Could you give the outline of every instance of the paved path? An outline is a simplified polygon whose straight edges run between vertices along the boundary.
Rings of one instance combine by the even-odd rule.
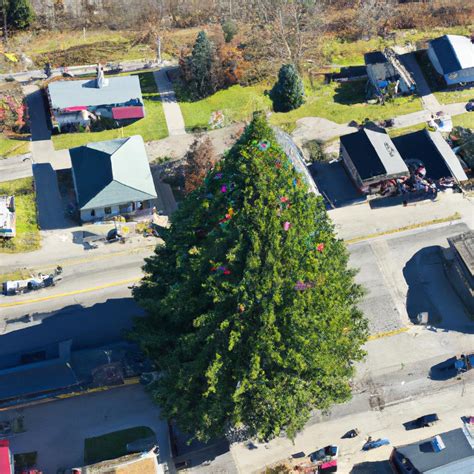
[[[168,78],[166,73],[170,68],[164,68],[154,72],[154,77],[160,94],[169,133],[170,136],[177,135],[182,135],[186,133],[184,119],[182,115],[181,110],[177,101],[173,87],[171,82]]]
[[[420,95],[424,108],[431,113],[435,113],[441,109],[441,105],[433,94],[419,66],[414,53],[408,53],[400,56],[401,61],[412,75],[415,80],[418,94]]]

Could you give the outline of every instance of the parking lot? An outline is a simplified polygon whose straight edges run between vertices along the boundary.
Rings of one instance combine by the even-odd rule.
[[[355,280],[366,288],[367,292],[360,306],[369,320],[370,333],[374,334],[390,331],[406,326],[419,312],[426,311],[430,314],[429,324],[438,328],[470,333],[474,332],[474,321],[470,319],[464,306],[452,288],[444,272],[441,251],[441,247],[448,248],[447,238],[469,230],[465,224],[459,223],[435,228],[413,231],[404,235],[396,235],[355,244],[349,246],[351,266],[360,269]]]

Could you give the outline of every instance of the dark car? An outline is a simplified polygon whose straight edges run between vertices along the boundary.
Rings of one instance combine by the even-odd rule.
[[[414,427],[417,428],[429,427],[431,426],[438,421],[439,421],[437,414],[429,414],[418,418],[413,422]]]
[[[310,454],[310,458],[311,462],[323,461],[324,460],[328,459],[337,458],[339,449],[338,446],[334,445],[330,445],[323,448],[322,448]]]

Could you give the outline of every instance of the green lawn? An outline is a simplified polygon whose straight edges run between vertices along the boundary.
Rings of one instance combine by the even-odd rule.
[[[369,105],[365,103],[365,80],[348,83],[317,84],[313,87],[306,85],[306,103],[298,109],[287,113],[273,113],[270,118],[271,123],[282,127],[289,131],[293,130],[297,119],[304,117],[313,116],[322,117],[343,124],[353,120],[361,121],[367,118],[375,120],[384,119],[421,110],[421,101],[415,97],[397,98],[394,102],[383,105]],[[207,128],[212,111],[222,110],[226,119],[226,123],[250,119],[252,114],[256,110],[271,110],[271,102],[268,97],[264,96],[264,90],[271,88],[266,83],[248,87],[236,86],[218,92],[205,99],[194,102],[181,101],[180,104],[187,129],[193,129],[194,127]]]
[[[269,89],[268,85],[261,84],[253,86],[245,87],[236,85],[224,90],[219,91],[210,97],[194,102],[180,101],[180,105],[187,129],[200,128],[207,128],[212,112],[219,110],[223,112],[225,118],[226,124],[233,122],[250,119],[254,111],[259,110],[268,110],[271,106],[271,102],[264,94],[265,89]]]
[[[107,130],[99,132],[67,133],[52,136],[53,143],[56,149],[70,148],[86,144],[86,143],[107,140],[135,135],[141,135],[145,141],[158,140],[164,138],[168,135],[168,131],[162,105],[157,91],[152,72],[139,73],[146,113],[146,117],[120,129]]]
[[[0,253],[12,253],[33,251],[40,247],[40,236],[37,222],[35,194],[33,188],[33,178],[23,178],[16,180],[0,183],[0,194],[15,195],[16,213],[16,237],[8,240],[0,240]]]
[[[286,113],[273,113],[269,121],[289,131],[293,130],[297,119],[313,116],[325,118],[334,122],[342,124],[347,123],[353,120],[360,122],[367,118],[371,120],[381,120],[421,110],[422,106],[419,98],[413,96],[397,98],[392,102],[381,105],[371,105],[364,102],[366,81],[356,81],[355,82],[322,84],[307,89],[306,103],[296,110]]]
[[[402,135],[421,130],[422,130],[428,127],[427,126],[426,122],[423,122],[418,124],[406,127],[395,129],[390,129],[392,128],[387,129],[389,136],[393,138]]]
[[[20,154],[24,154],[29,152],[29,141],[23,140],[19,140],[11,139],[4,137],[0,134],[0,159]]]
[[[452,118],[454,127],[455,126],[460,126],[472,129],[474,132],[474,112],[467,113],[466,111],[466,113],[459,115],[453,116]]]
[[[434,94],[438,100],[442,104],[446,104],[462,102],[466,102],[474,98],[474,88],[471,89],[447,91],[441,92],[434,92]]]
[[[84,461],[85,465],[93,464],[98,462],[123,456],[127,454],[126,445],[131,442],[146,438],[155,437],[155,433],[150,428],[142,426],[109,433],[101,436],[86,439],[84,445]]]

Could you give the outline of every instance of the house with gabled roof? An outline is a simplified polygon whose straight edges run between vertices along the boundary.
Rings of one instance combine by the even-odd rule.
[[[474,82],[474,45],[468,37],[456,35],[445,35],[429,42],[428,53],[429,58],[437,72],[443,76],[447,85],[454,85],[462,83]]]
[[[132,75],[106,78],[100,64],[97,69],[97,77],[93,79],[81,80],[63,80],[50,82],[47,88],[47,95],[50,107],[53,126],[60,131],[67,125],[73,124],[87,126],[93,120],[103,117],[115,120],[119,122],[135,120],[145,117],[145,111],[139,79],[138,75]]]
[[[117,215],[131,215],[139,213],[151,212],[157,195],[142,136],[136,135],[131,137],[93,143],[78,147],[69,150],[72,167],[72,173],[76,197],[81,219],[84,222],[110,218]]]

